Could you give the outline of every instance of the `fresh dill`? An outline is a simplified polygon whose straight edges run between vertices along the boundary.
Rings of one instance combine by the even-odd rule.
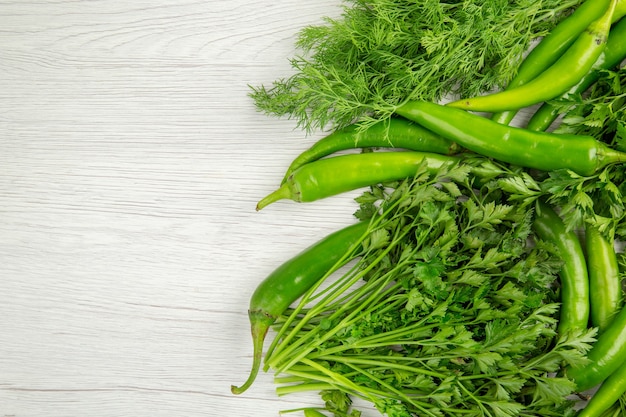
[[[580,4],[581,0],[447,0],[345,0],[343,14],[337,19],[326,18],[322,24],[305,27],[299,32],[296,45],[300,53],[290,61],[295,73],[266,86],[252,87],[251,95],[258,109],[266,113],[295,119],[300,127],[309,132],[319,129],[336,129],[358,121],[365,125],[390,117],[396,107],[407,100],[439,101],[449,95],[472,96],[505,86],[514,75],[524,54],[535,40],[545,35],[561,20]]]

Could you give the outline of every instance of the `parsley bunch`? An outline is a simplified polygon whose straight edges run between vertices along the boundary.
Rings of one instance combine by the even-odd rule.
[[[379,226],[364,244],[365,254],[351,269],[324,289],[310,292],[282,323],[266,358],[266,364],[278,374],[279,394],[309,390],[321,391],[332,404],[341,403],[340,399],[355,396],[371,402],[380,412],[391,417],[429,416],[434,417],[457,416],[568,416],[574,414],[572,402],[565,398],[576,390],[571,381],[555,375],[563,364],[583,363],[595,333],[571,333],[558,338],[555,331],[558,318],[558,287],[556,276],[561,264],[550,245],[534,238],[531,227],[532,212],[517,205],[503,204],[499,193],[491,193],[486,187],[478,190],[471,184],[468,166],[443,167],[437,176],[429,176],[424,169],[411,181],[373,187],[358,198],[360,208],[356,215]],[[344,407],[332,407],[335,416],[348,416],[348,401],[343,401]]]
[[[408,100],[439,101],[450,93],[468,97],[497,88],[503,88],[515,74],[525,51],[530,47],[532,41],[546,34],[579,4],[581,0],[452,0],[443,2],[438,0],[347,0],[342,16],[336,19],[326,18],[324,24],[306,27],[299,33],[297,44],[302,54],[290,60],[295,74],[275,81],[271,86],[254,87],[251,95],[259,109],[269,114],[294,118],[299,126],[309,131],[319,128],[340,128],[358,120],[365,124],[390,116],[396,106]]]

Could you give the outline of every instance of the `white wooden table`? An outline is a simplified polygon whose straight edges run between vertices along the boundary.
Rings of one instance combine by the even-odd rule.
[[[277,398],[271,375],[263,374],[245,395],[232,396],[229,385],[244,382],[251,363],[251,346],[246,312],[248,300],[257,283],[279,264],[314,241],[349,222],[356,207],[351,194],[306,205],[283,201],[255,213],[255,202],[275,188],[290,160],[318,137],[304,135],[292,121],[273,119],[255,111],[247,86],[265,84],[290,73],[288,58],[294,55],[294,36],[301,27],[340,13],[340,0],[0,0],[0,417],[115,417],[277,416],[279,410],[319,404],[317,394]]]

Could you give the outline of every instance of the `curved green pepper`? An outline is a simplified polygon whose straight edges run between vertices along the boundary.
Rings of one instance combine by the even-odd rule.
[[[452,142],[414,123],[403,118],[391,118],[388,122],[377,123],[366,129],[361,130],[357,124],[336,131],[322,138],[295,158],[287,170],[283,180],[283,184],[295,170],[308,163],[315,161],[339,151],[358,148],[400,148],[415,151],[445,154],[454,154],[459,150],[459,146]]]
[[[551,65],[555,63],[558,59],[584,30],[595,20],[601,17],[610,4],[610,0],[587,0],[576,8],[574,12],[562,21],[530,51],[519,67],[517,73],[507,86],[506,91],[524,84],[535,78]],[[508,124],[514,117],[517,111],[511,110],[493,114],[491,119],[499,123]]]
[[[290,199],[297,202],[311,202],[367,186],[397,180],[409,178],[416,175],[418,167],[425,163],[429,170],[436,170],[446,164],[454,164],[460,160],[456,157],[424,152],[405,151],[375,152],[344,155],[318,160],[304,165],[294,171],[278,189],[261,200],[257,205],[257,211],[274,202],[284,199]]]
[[[616,0],[612,0],[608,9],[603,16],[591,23],[588,27],[556,62],[532,80],[517,87],[482,96],[462,99],[448,103],[449,106],[474,111],[496,112],[519,109],[552,99],[564,93],[579,82],[584,75],[588,73],[604,49],[615,11]]]
[[[613,404],[618,401],[621,396],[626,392],[626,363],[624,363],[604,381],[585,406],[576,417],[601,417],[606,410],[610,409]]]
[[[602,382],[621,367],[626,357],[626,308],[622,308],[600,335],[587,355],[590,363],[580,367],[568,367],[565,371],[565,375],[569,378],[574,381],[579,391],[585,391],[596,386]]]
[[[582,93],[585,91],[599,79],[601,70],[610,69],[616,66],[626,58],[626,18],[622,18],[611,30],[609,36],[605,49],[590,71],[582,78],[580,82],[573,87],[566,93],[562,96],[568,96]],[[526,126],[527,129],[537,131],[543,131],[549,128],[552,123],[558,116],[559,112],[558,108],[548,102],[541,105],[535,112],[529,120]]]
[[[555,245],[563,262],[563,266],[559,274],[561,286],[561,305],[560,318],[558,326],[558,333],[563,334],[571,330],[583,330],[587,328],[590,313],[589,294],[588,270],[581,244],[575,232],[567,230],[561,218],[551,207],[544,203],[538,203],[538,207],[533,225],[533,229],[539,238]]]
[[[251,372],[245,383],[238,387],[232,385],[231,390],[234,394],[241,394],[251,386],[259,372],[262,359],[263,342],[270,327],[281,314],[294,302],[328,273],[357,256],[360,243],[365,236],[369,226],[369,222],[360,222],[334,232],[284,263],[275,270],[264,280],[257,287],[250,300],[248,313],[250,321],[253,344],[253,363]]]

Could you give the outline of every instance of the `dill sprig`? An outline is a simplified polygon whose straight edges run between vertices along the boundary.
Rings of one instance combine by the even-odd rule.
[[[543,36],[579,4],[581,0],[523,0],[519,1],[497,0],[421,0],[346,0],[340,19],[325,18],[322,24],[305,27],[299,32],[296,45],[301,53],[290,61],[295,72],[291,77],[279,79],[269,86],[252,87],[251,96],[260,110],[275,116],[287,116],[296,120],[299,127],[308,131],[341,128],[358,120],[365,125],[390,117],[396,107],[407,100],[424,100],[439,101],[449,95],[472,96],[497,88],[503,88],[515,74],[524,53],[535,39]]]

